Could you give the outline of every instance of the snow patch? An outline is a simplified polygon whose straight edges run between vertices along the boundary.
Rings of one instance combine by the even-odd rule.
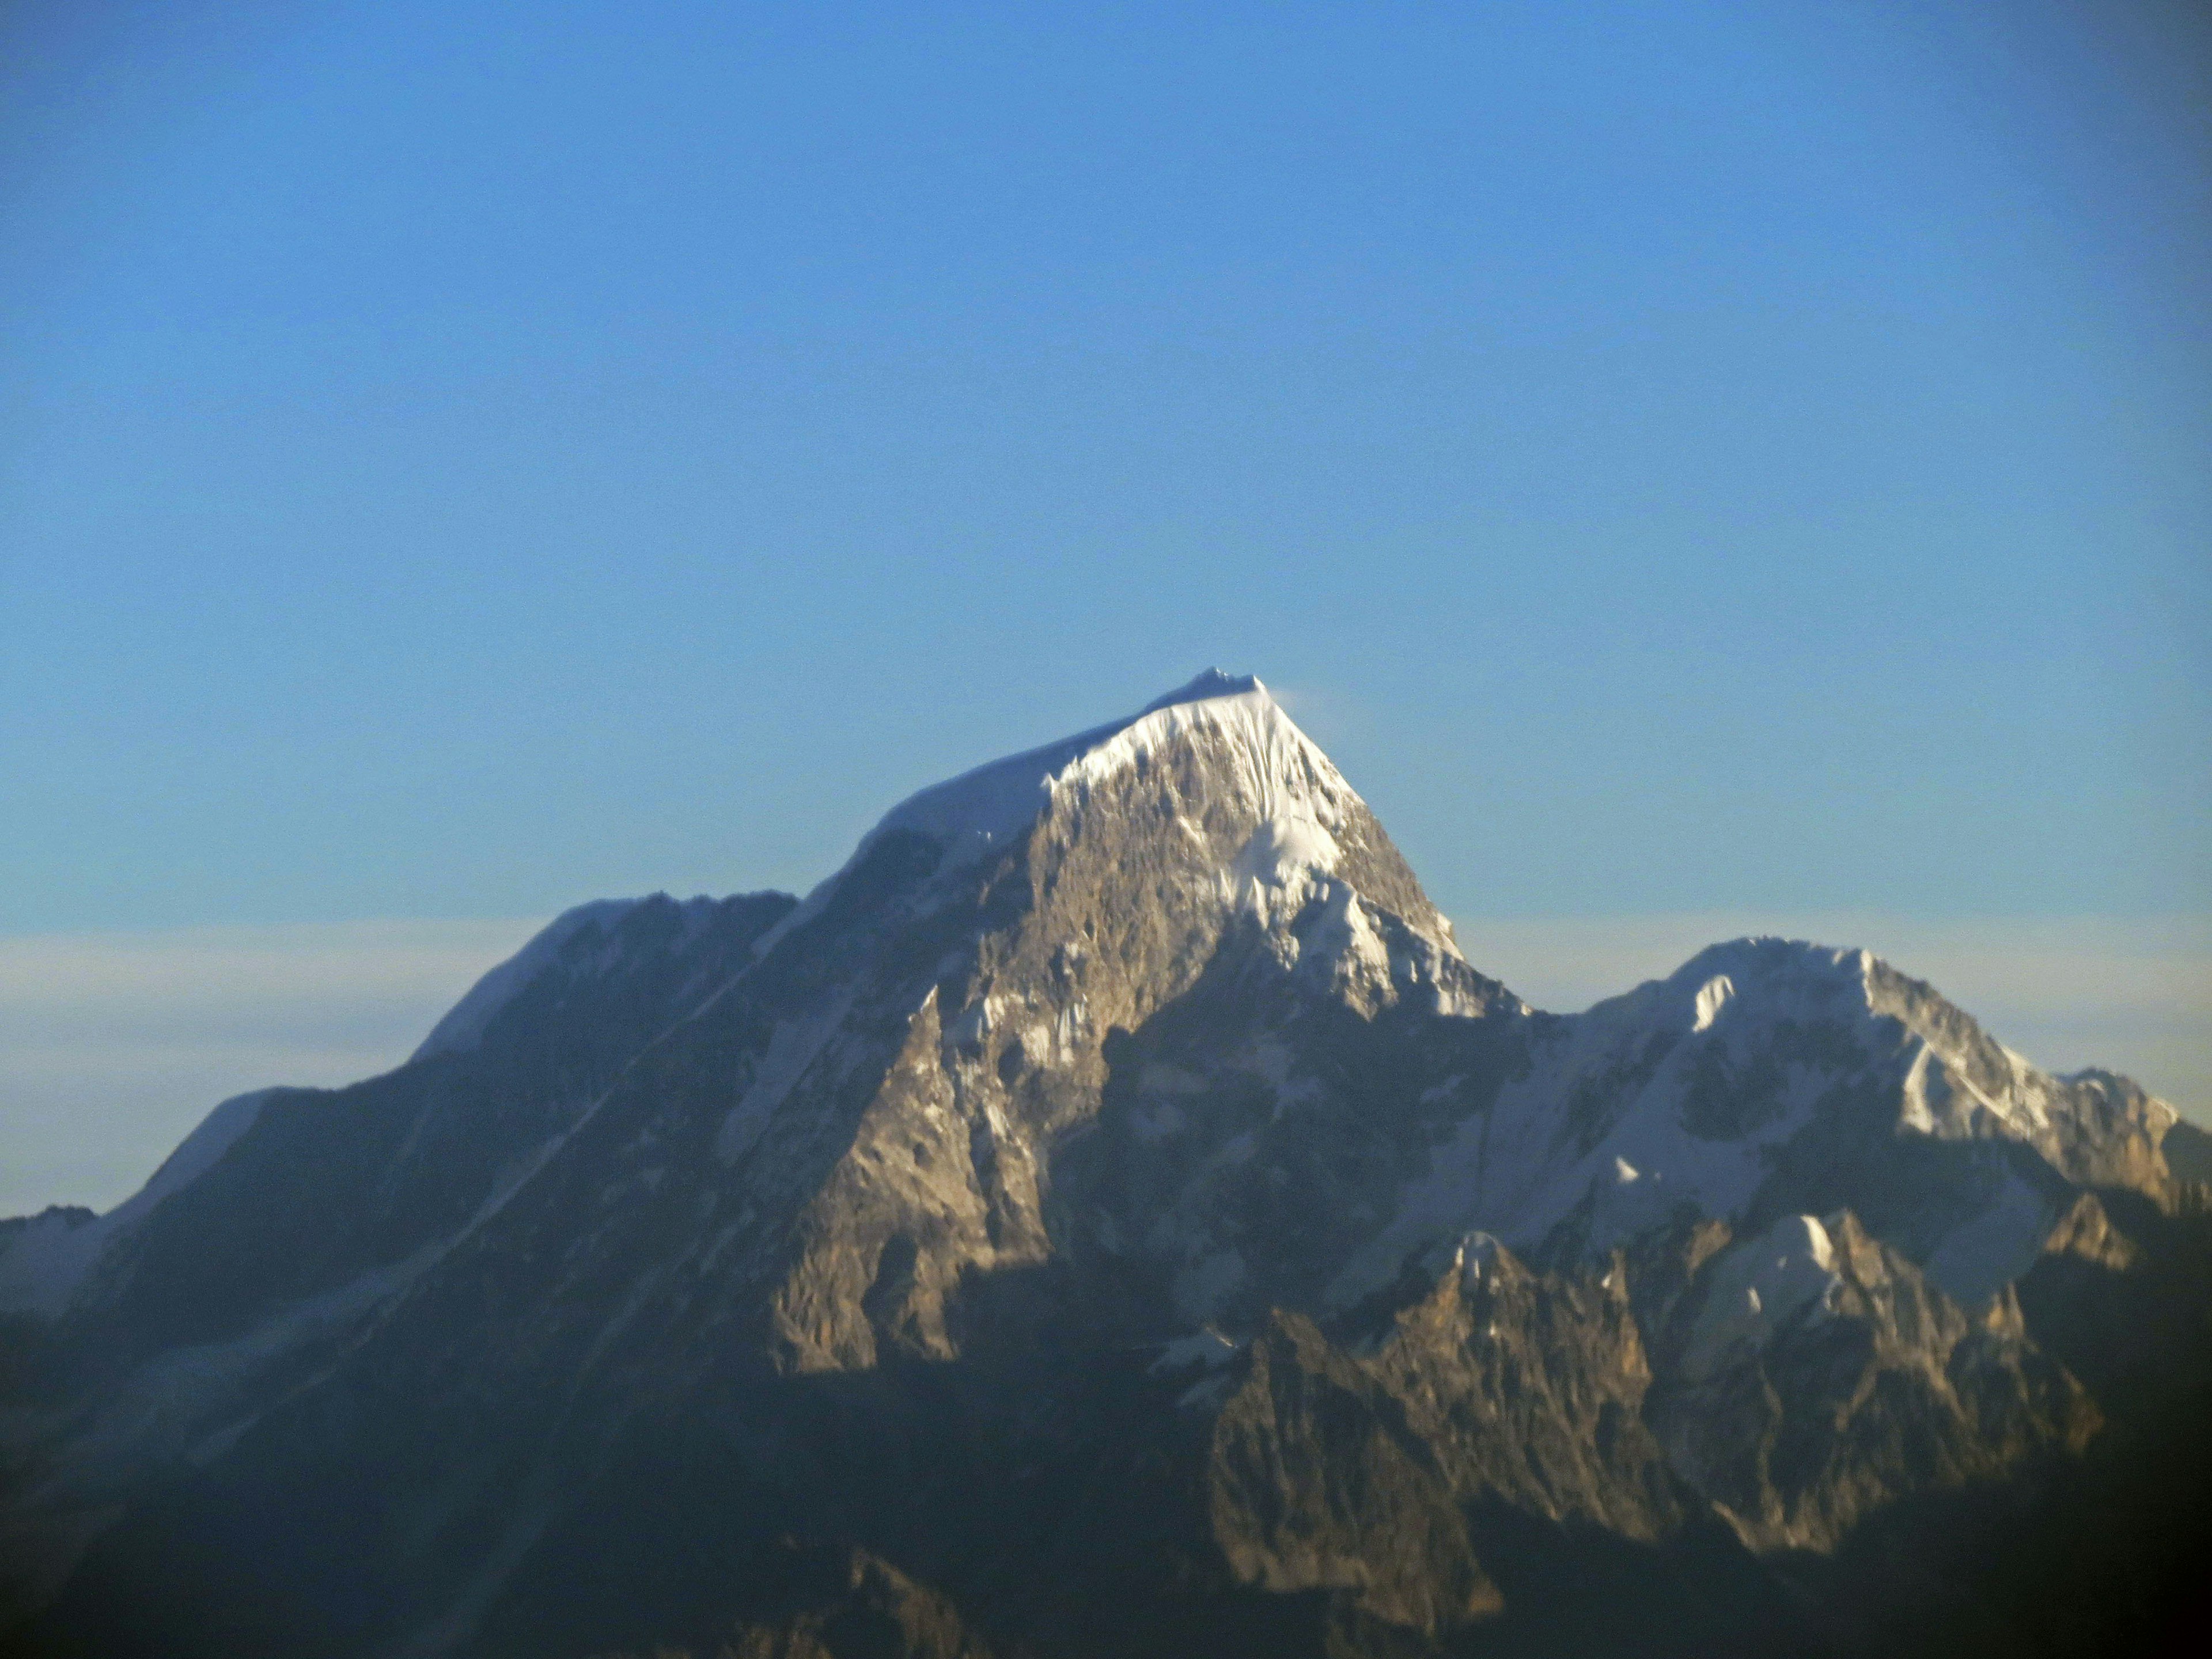
[[[849,988],[833,998],[826,1006],[805,1018],[780,1020],[745,1091],[718,1129],[714,1149],[717,1158],[726,1165],[733,1164],[757,1142],[778,1109],[843,1024],[850,1007],[852,994]]]
[[[1148,1368],[1149,1374],[1161,1376],[1198,1365],[1209,1371],[1228,1363],[1240,1350],[1239,1345],[1208,1325],[1164,1344],[1158,1356]]]
[[[1901,1107],[1900,1121],[1903,1127],[1917,1133],[1933,1135],[1937,1127],[1927,1097],[1927,1079],[1933,1051],[1924,1041],[1916,1041],[1912,1059],[1901,1084]]]
[[[1283,814],[1262,821],[1240,853],[1234,866],[1238,878],[1280,888],[1289,886],[1302,875],[1333,873],[1341,856],[1338,843],[1325,827],[1310,816]]]
[[[1692,1381],[1709,1376],[1735,1360],[1762,1351],[1780,1330],[1802,1318],[1818,1319],[1832,1311],[1844,1281],[1836,1270],[1832,1242],[1821,1221],[1808,1214],[1781,1218],[1760,1237],[1736,1246],[1717,1262],[1682,1357],[1682,1372]]]
[[[1729,975],[1719,975],[1708,981],[1698,988],[1695,997],[1692,1030],[1694,1033],[1710,1030],[1735,989]]]
[[[1454,1246],[1450,1260],[1449,1271],[1459,1275],[1464,1287],[1471,1289],[1479,1285],[1502,1251],[1503,1246],[1494,1236],[1484,1231],[1472,1231],[1462,1235]]]
[[[1310,947],[1301,953],[1301,963],[1310,971],[1322,974],[1340,988],[1358,990],[1384,1002],[1395,997],[1391,953],[1368,915],[1366,906],[1349,884],[1339,881],[1322,884],[1319,896],[1320,915],[1309,932]]]

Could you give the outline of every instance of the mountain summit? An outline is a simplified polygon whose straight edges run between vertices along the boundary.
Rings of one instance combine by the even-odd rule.
[[[1649,1651],[1656,1620],[1699,1650],[1850,1645],[1858,1543],[1967,1491],[2015,1487],[2092,1447],[2108,1410],[2145,1397],[2130,1344],[2084,1340],[2105,1273],[2159,1319],[2188,1319],[2191,1188],[2166,1164],[2172,1112],[2120,1079],[2046,1077],[1930,990],[1861,952],[1741,940],[1577,1018],[1539,1014],[1471,965],[1369,807],[1256,680],[1208,672],[1127,719],[966,773],[896,805],[811,895],[599,902],[567,913],[469,992],[401,1069],[341,1091],[273,1090],[225,1104],[138,1197],[106,1218],[40,1217],[0,1237],[6,1332],[0,1627],[26,1653],[1443,1653],[1560,1642]],[[1544,1587],[1592,1575],[1613,1587],[1604,1618]]]

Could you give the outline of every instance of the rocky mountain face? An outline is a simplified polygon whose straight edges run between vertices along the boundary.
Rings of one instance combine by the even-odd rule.
[[[1211,674],[1127,720],[954,779],[896,807],[813,895],[586,905],[484,980],[401,1069],[343,1091],[271,1090],[221,1107],[137,1199],[101,1218],[53,1213],[0,1229],[0,1650],[35,1654],[1035,1656],[1904,1650],[1916,1628],[2037,1652],[2031,1595],[1993,1569],[2086,1481],[2118,1535],[2155,1514],[2156,1465],[2207,1366],[2212,1281],[2193,1132],[2124,1079],[2042,1074],[1932,991],[1864,954],[1765,939],[1714,946],[1673,975],[1570,1018],[1538,1013],[1471,966],[1365,804],[1257,684]]]

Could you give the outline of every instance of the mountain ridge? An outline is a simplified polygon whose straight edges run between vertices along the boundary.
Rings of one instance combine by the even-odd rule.
[[[1580,1015],[1542,1015],[1470,965],[1371,810],[1255,680],[1208,672],[1133,716],[968,772],[896,805],[810,895],[596,902],[566,913],[467,993],[403,1067],[344,1091],[270,1091],[230,1112],[216,1155],[123,1218],[46,1228],[91,1260],[0,1316],[21,1356],[0,1391],[0,1630],[26,1651],[582,1652],[797,1619],[816,1635],[909,1611],[946,1641],[1013,1638],[1036,1651],[1433,1651],[1542,1623],[1522,1585],[1600,1559],[1663,1601],[1635,1551],[1691,1560],[1731,1588],[1715,1618],[1820,1644],[1770,1562],[1831,1554],[1899,1506],[2081,1455],[2100,1410],[2045,1346],[2089,1317],[2054,1259],[2188,1299],[2172,1271],[2194,1200],[2162,1158],[2172,1109],[2118,1078],[2038,1073],[1932,990],[1864,953],[1767,939],[1731,942]],[[776,1612],[784,1533],[848,1559],[870,1612]],[[619,1569],[592,1564],[610,1516],[661,1549]],[[374,1493],[360,1514],[325,1513],[316,1492]],[[1105,1635],[1082,1634],[1081,1603],[1115,1609]],[[1007,1588],[1049,1565],[1066,1595]]]

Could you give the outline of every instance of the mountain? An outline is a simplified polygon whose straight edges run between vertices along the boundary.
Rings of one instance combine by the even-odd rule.
[[[2115,1187],[2160,1197],[2172,1182],[2159,1148],[2178,1121],[2172,1109],[2124,1079],[2098,1073],[2053,1079],[1993,1040],[1932,989],[1861,951],[1830,951],[1768,938],[1712,946],[1672,975],[1534,1034],[1528,1069],[1468,1117],[1401,1203],[1397,1218],[1350,1268],[1352,1279],[1387,1270],[1418,1237],[1480,1219],[1517,1246],[1547,1255],[1592,1252],[1647,1230],[1681,1207],[1763,1225],[1790,1213],[1849,1208],[1962,1303],[1978,1303],[2028,1269],[2061,1211],[2083,1189]]]
[[[2202,1194],[2165,1156],[2195,1150],[2170,1109],[2118,1077],[2039,1073],[1931,990],[1864,954],[1766,939],[1714,946],[1672,976],[1569,1018],[1537,1012],[1472,966],[1367,805],[1256,681],[1207,674],[1127,720],[968,773],[896,806],[813,894],[585,905],[483,980],[399,1070],[341,1091],[272,1090],[225,1104],[134,1200],[103,1218],[48,1214],[0,1235],[0,1645],[32,1654],[987,1654],[1893,1651],[1917,1619],[1978,1639],[2033,1601],[1973,1553],[2088,1480],[2116,1538],[2160,1509],[2131,1484],[2186,1415],[2211,1302]]]

